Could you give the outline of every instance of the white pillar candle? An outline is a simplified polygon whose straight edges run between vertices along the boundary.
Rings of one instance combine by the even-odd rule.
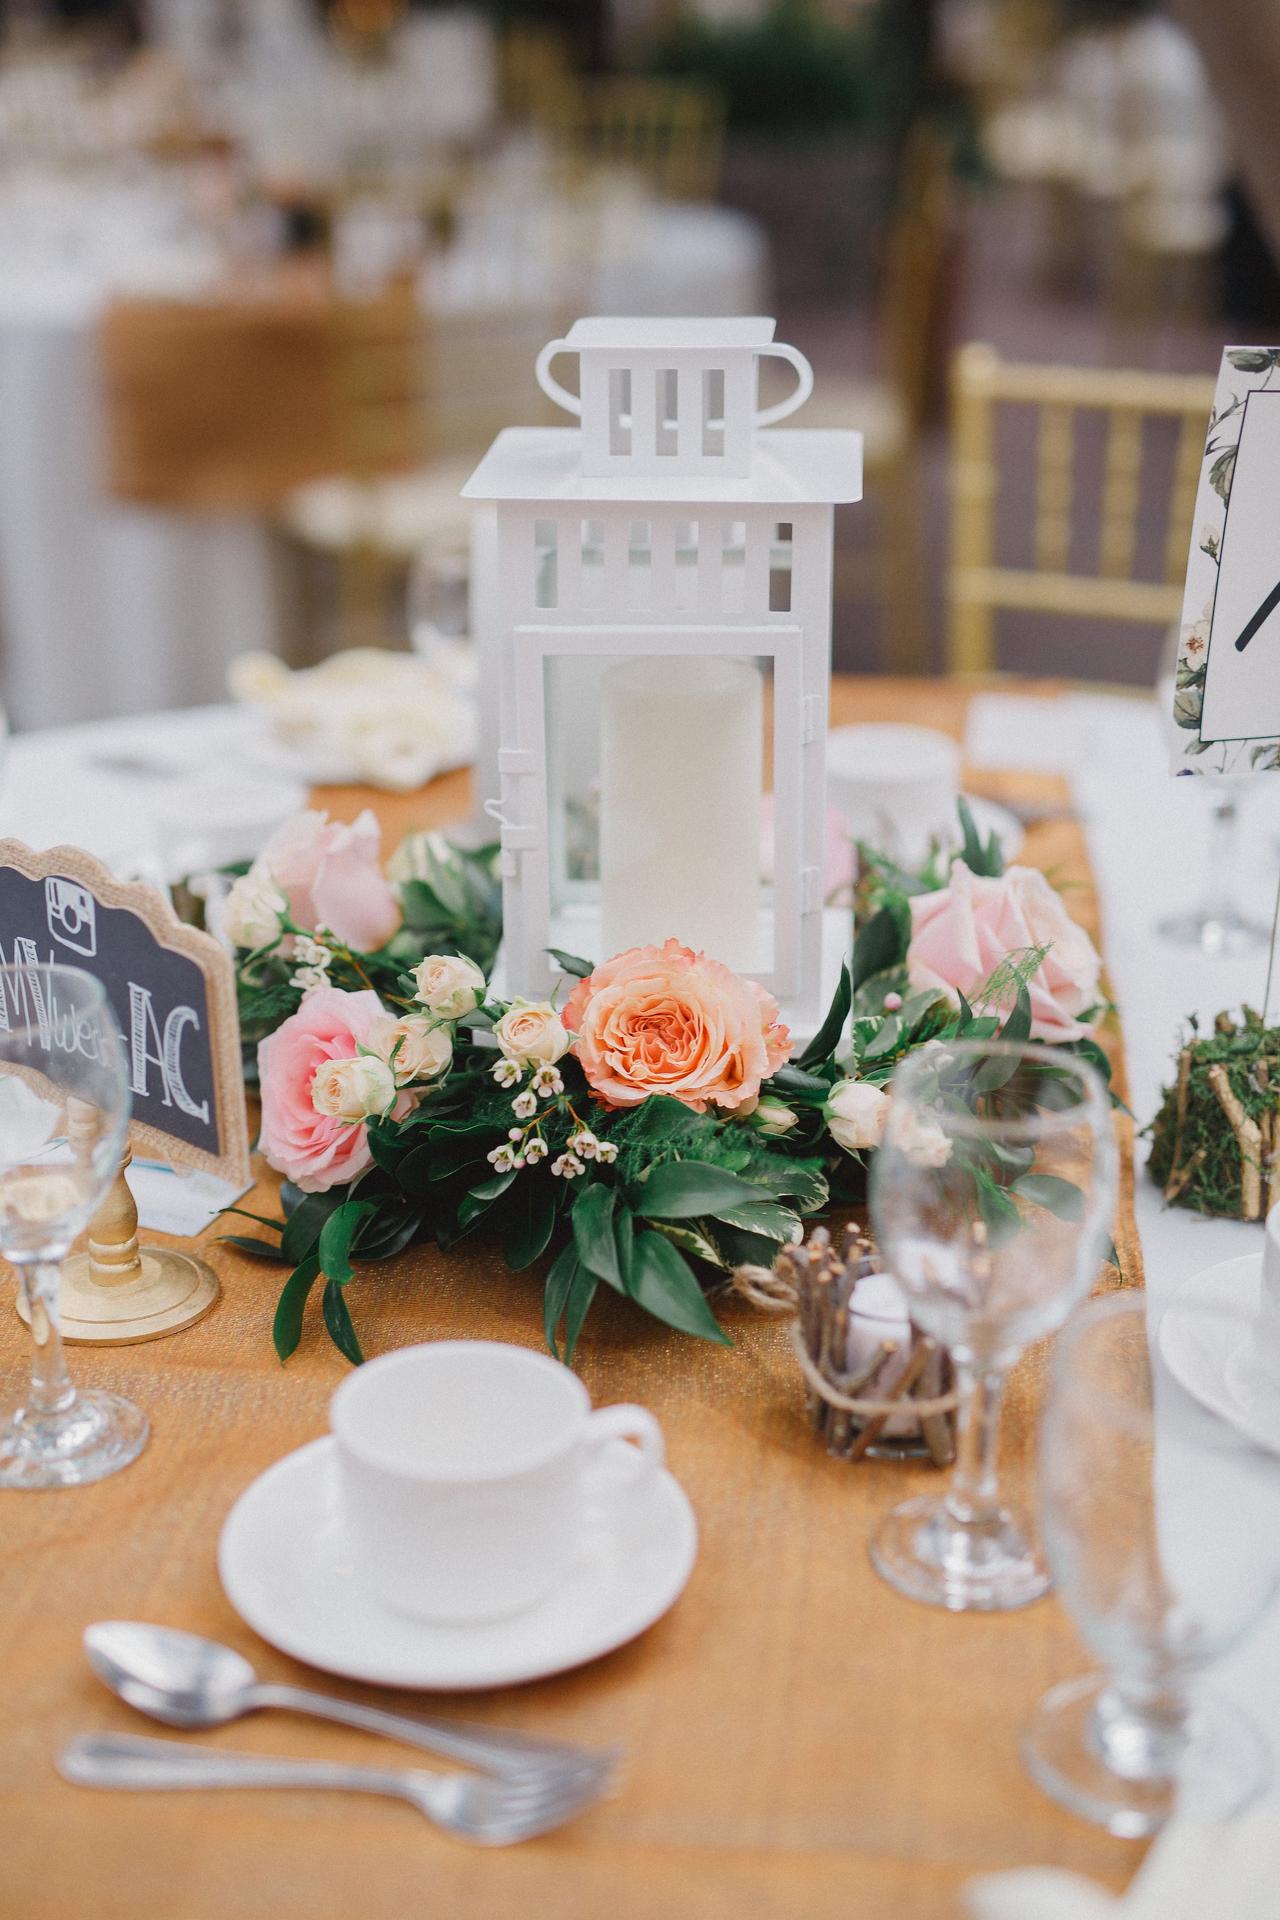
[[[751,662],[702,656],[667,656],[620,662],[605,674],[601,728],[601,958],[672,937],[739,970],[755,965],[760,898],[760,815],[763,755],[761,674]]]

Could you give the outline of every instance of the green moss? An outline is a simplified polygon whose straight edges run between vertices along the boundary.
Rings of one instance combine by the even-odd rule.
[[[1153,1144],[1148,1168],[1154,1181],[1165,1187],[1175,1167],[1193,1169],[1172,1202],[1206,1215],[1240,1218],[1242,1209],[1240,1146],[1208,1077],[1211,1067],[1224,1065],[1231,1088],[1247,1116],[1258,1122],[1280,1107],[1280,1027],[1264,1028],[1256,1014],[1246,1007],[1240,1021],[1226,1031],[1200,1036],[1193,1026],[1185,1046],[1190,1057],[1185,1114],[1178,1140],[1178,1075],[1164,1091],[1161,1107],[1148,1130]]]

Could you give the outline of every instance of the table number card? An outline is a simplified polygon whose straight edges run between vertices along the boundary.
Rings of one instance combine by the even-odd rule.
[[[65,846],[37,854],[15,839],[0,840],[0,964],[19,966],[51,962],[80,967],[102,981],[128,1050],[132,1099],[131,1141],[154,1155],[244,1184],[251,1177],[234,975],[231,961],[213,938],[179,921],[165,898],[152,886],[120,882],[88,852]],[[42,1008],[38,982],[32,979],[25,1014],[33,1019],[56,1018],[56,1009]],[[0,994],[0,1025],[7,1025],[25,1009],[8,1007]]]
[[[1237,774],[1280,769],[1280,347],[1231,347],[1224,351],[1198,490],[1175,681],[1173,716],[1178,731],[1174,755],[1175,773]]]

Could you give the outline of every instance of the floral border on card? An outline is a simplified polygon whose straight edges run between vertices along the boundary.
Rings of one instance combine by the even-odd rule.
[[[1251,393],[1280,388],[1280,347],[1244,347],[1224,349],[1197,493],[1193,535],[1189,556],[1173,696],[1173,720],[1178,732],[1172,751],[1172,770],[1179,775],[1239,775],[1264,770],[1280,770],[1280,737],[1269,735],[1253,739],[1205,742],[1199,735],[1221,549],[1246,403]]]

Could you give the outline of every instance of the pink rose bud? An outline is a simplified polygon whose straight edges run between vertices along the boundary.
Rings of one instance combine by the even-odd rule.
[[[885,995],[883,1003],[884,1010],[889,1013],[897,1012],[903,1004],[902,997],[898,992],[891,992]]]

